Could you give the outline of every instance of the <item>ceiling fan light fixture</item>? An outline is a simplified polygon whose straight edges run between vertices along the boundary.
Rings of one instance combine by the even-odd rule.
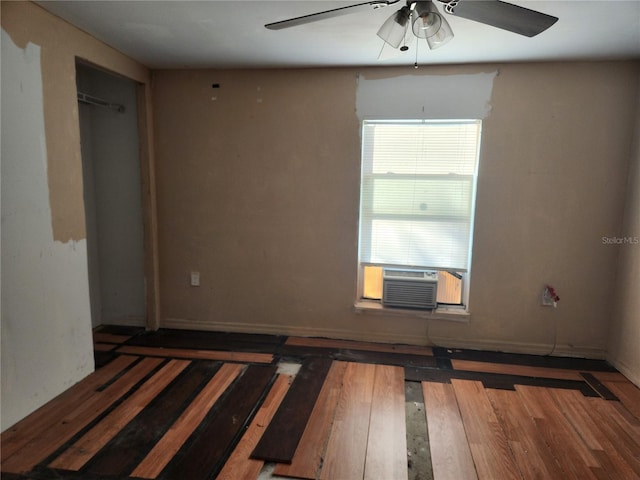
[[[397,49],[405,36],[409,23],[411,12],[409,7],[405,6],[390,16],[378,30],[377,35],[388,44]]]
[[[428,38],[437,34],[441,27],[444,19],[435,6],[432,1],[419,1],[415,3],[415,7],[412,14],[412,30],[415,36],[419,38]]]
[[[430,49],[436,49],[442,46],[451,40],[454,36],[453,32],[445,17],[441,17],[442,23],[439,30],[435,34],[431,36],[426,38],[426,40]]]

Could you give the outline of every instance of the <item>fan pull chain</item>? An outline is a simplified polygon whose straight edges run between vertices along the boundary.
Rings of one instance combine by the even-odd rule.
[[[418,67],[418,50],[419,40],[416,36],[416,48],[414,68],[417,69]]]

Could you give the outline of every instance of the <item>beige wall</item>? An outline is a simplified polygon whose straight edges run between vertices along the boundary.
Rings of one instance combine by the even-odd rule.
[[[628,182],[624,223],[621,233],[617,235],[622,243],[618,245],[614,244],[609,247],[618,250],[619,257],[618,261],[617,290],[615,298],[615,307],[610,321],[609,330],[608,360],[613,364],[638,386],[640,386],[640,206],[640,128],[636,128],[634,149],[629,167]],[[640,126],[640,96],[638,96],[637,105],[637,121]]]
[[[90,373],[94,369],[87,271],[87,257],[75,66],[77,57],[147,85],[149,77],[147,69],[90,36],[51,15],[32,3],[2,1],[1,6],[2,36],[2,346],[2,431]],[[141,145],[145,151],[151,151],[150,145]]]
[[[621,231],[627,171],[634,129],[640,64],[612,62],[608,63],[563,63],[410,68],[229,71],[155,71],[153,97],[158,181],[162,316],[162,326],[266,332],[500,349],[548,354],[557,335],[556,353],[603,357],[613,300],[617,250],[603,246],[602,237]],[[360,148],[359,125],[355,109],[357,77],[456,76],[496,71],[489,114],[484,121],[478,190],[470,304],[472,314],[469,323],[431,321],[419,318],[355,312]],[[562,297],[557,309],[539,306],[544,284],[552,283]],[[201,272],[201,287],[189,287],[189,271]],[[393,82],[389,82],[388,97],[394,96]]]

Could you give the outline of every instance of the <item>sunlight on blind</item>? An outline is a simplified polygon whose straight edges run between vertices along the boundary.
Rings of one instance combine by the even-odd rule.
[[[360,223],[360,262],[366,264],[393,265],[451,269],[466,271],[468,266],[473,211],[474,182],[479,149],[481,123],[478,119],[465,121],[363,122],[362,181]]]

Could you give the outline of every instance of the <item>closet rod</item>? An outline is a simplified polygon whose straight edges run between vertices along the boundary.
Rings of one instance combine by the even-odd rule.
[[[94,96],[80,92],[78,92],[77,97],[79,102],[112,109],[120,113],[125,113],[125,106],[120,104],[112,103]]]

